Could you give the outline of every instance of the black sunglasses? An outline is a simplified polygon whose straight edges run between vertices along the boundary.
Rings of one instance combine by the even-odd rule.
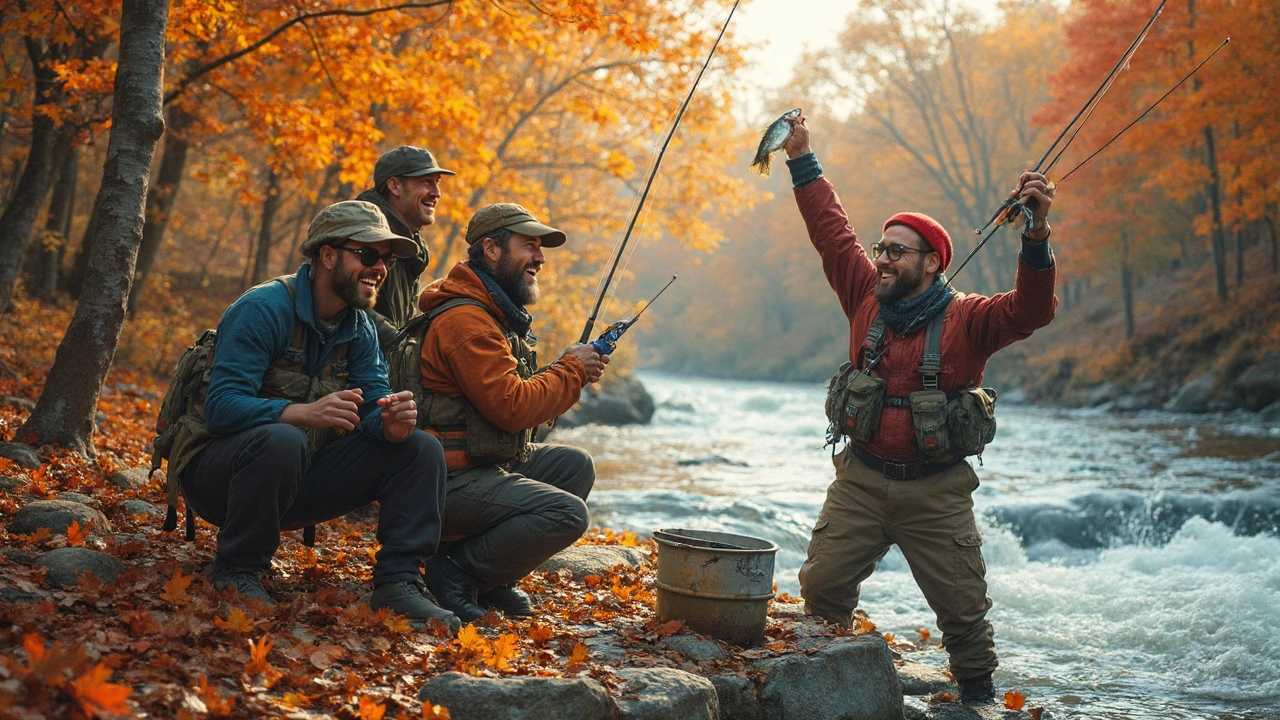
[[[398,258],[391,253],[379,254],[375,249],[368,247],[355,248],[347,246],[334,245],[335,249],[348,251],[359,256],[361,264],[366,267],[374,267],[380,259],[384,263],[385,267],[389,270],[394,266]]]
[[[890,260],[896,262],[900,260],[904,252],[927,254],[934,252],[932,249],[922,250],[896,243],[886,245],[880,242],[876,242],[871,247],[872,257],[877,258],[882,254],[887,252]]]

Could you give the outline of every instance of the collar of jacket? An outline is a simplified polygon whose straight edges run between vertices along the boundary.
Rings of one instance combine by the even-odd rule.
[[[294,310],[297,317],[320,338],[327,338],[315,311],[313,281],[311,277],[311,261],[306,261],[299,269],[295,276],[295,289]],[[332,335],[328,338],[328,342],[348,342],[355,338],[356,332],[357,315],[360,311],[348,306],[341,320]]]

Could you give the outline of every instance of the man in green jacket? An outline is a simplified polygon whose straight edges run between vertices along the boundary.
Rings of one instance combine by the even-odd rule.
[[[363,192],[356,199],[373,203],[381,209],[394,233],[412,239],[418,246],[418,255],[400,260],[389,272],[373,309],[367,312],[375,322],[379,344],[385,352],[393,338],[417,312],[417,303],[420,292],[419,280],[429,263],[430,257],[428,249],[420,234],[421,229],[434,223],[437,204],[442,195],[440,185],[442,176],[457,174],[439,166],[432,154],[424,148],[412,146],[400,146],[382,155],[376,163],[374,171],[374,187]]]

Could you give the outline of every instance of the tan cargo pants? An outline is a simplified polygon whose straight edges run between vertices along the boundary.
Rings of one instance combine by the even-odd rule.
[[[830,487],[811,536],[807,558],[798,575],[806,613],[848,626],[858,602],[860,587],[892,544],[898,544],[920,589],[936,615],[944,646],[949,651],[952,674],[958,679],[978,678],[998,666],[992,627],[985,617],[992,604],[987,594],[986,569],[974,516],[971,493],[979,486],[978,478],[967,461],[932,475],[909,481],[891,480],[867,467],[847,448],[835,457],[836,479]]]

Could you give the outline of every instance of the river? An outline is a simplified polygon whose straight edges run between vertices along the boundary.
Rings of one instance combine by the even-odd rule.
[[[1223,720],[1280,718],[1280,427],[1266,427],[1250,414],[1187,416],[1156,412],[1128,415],[1003,404],[996,441],[984,453],[975,503],[982,532],[1000,664],[994,680],[1000,690],[1017,689],[1058,718],[1150,719],[1213,718]],[[698,528],[764,537],[779,544],[775,575],[778,591],[798,595],[797,573],[826,487],[833,478],[830,447],[825,450],[822,385],[692,378],[642,372],[640,376],[659,406],[651,425],[618,428],[590,426],[557,432],[553,441],[579,445],[594,453],[599,479],[590,500],[594,524],[646,534],[657,528]],[[862,606],[880,631],[914,639],[920,626],[939,636],[930,610],[895,547],[863,587]],[[912,657],[942,667],[946,653],[926,651]]]

